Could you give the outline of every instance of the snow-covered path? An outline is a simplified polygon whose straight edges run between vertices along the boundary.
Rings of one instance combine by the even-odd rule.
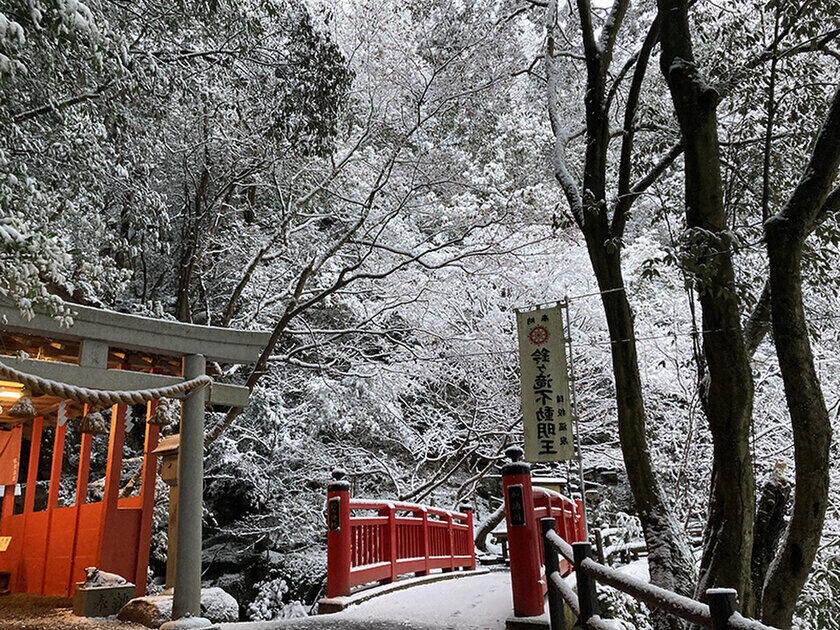
[[[482,575],[431,583],[413,587],[380,596],[351,607],[340,613],[298,620],[229,624],[222,624],[222,630],[269,630],[287,628],[315,628],[319,630],[348,630],[357,629],[380,630],[399,629],[424,630],[434,628],[448,630],[504,630],[506,618],[512,615],[512,600],[509,572],[493,572]]]

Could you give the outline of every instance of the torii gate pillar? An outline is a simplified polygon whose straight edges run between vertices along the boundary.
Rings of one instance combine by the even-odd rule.
[[[177,527],[176,571],[172,618],[179,619],[188,614],[194,617],[200,617],[202,536],[204,423],[205,389],[200,389],[182,401],[178,472],[179,501]],[[186,380],[205,374],[206,362],[204,355],[188,355],[183,358],[183,375]]]

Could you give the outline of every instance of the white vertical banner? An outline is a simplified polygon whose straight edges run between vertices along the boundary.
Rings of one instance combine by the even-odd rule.
[[[572,412],[565,345],[565,334],[560,306],[550,308],[516,312],[519,349],[525,460],[533,462],[562,461],[575,459]]]

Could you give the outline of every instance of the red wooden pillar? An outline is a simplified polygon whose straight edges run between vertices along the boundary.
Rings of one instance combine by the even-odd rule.
[[[510,559],[510,570],[514,609],[514,615],[518,617],[538,616],[544,613],[544,601],[541,580],[541,571],[539,550],[540,532],[537,528],[534,512],[534,501],[529,464],[518,461],[523,454],[522,449],[514,446],[507,449],[506,454],[512,461],[502,468],[502,475]]]
[[[78,536],[82,506],[86,504],[89,478],[90,461],[92,446],[92,435],[84,432],[81,437],[79,465],[78,469],[75,502],[75,519],[73,535],[71,558],[71,568],[68,586],[68,593],[72,595],[74,588],[74,583],[82,578],[76,573],[85,567],[76,567],[78,543]],[[89,405],[85,405],[83,415],[87,415]]]
[[[42,573],[36,573],[34,569],[31,574],[26,571],[27,562],[25,562],[27,547],[31,540],[27,540],[27,533],[39,531],[33,528],[31,521],[27,527],[27,522],[31,520],[31,515],[33,511],[37,485],[37,473],[39,462],[43,423],[43,417],[37,415],[32,422],[27,476],[23,510],[23,542],[19,559],[25,559],[21,565],[23,569],[22,576],[25,589],[29,592],[40,592]],[[37,544],[41,545],[40,540]]]
[[[423,507],[421,511],[422,523],[422,550],[424,558],[424,569],[415,573],[416,576],[424,576],[429,574],[430,568],[430,550],[429,527],[428,511],[426,507]]]
[[[112,550],[116,553],[124,553],[128,550],[122,547],[107,545],[108,539],[116,533],[113,528],[114,521],[116,516],[118,498],[120,486],[125,427],[126,405],[119,404],[112,407],[108,455],[102,505],[102,513],[99,543],[97,554],[98,561],[97,565],[106,571],[111,570],[115,559],[112,553],[105,553]]]
[[[40,454],[40,449],[43,423],[43,419],[40,415],[33,419],[31,436],[25,497],[24,498],[24,514],[30,513],[34,510],[34,506],[37,478],[37,472]]]
[[[149,423],[148,421],[154,413],[158,405],[158,401],[148,401],[147,406],[147,420],[145,430],[144,454],[141,493],[141,523],[137,549],[137,566],[134,580],[136,585],[135,596],[140,597],[145,595],[147,578],[149,554],[153,521],[153,513],[155,498],[157,463],[157,456],[152,451],[158,446],[160,427]]]
[[[50,552],[50,542],[55,510],[58,506],[58,495],[60,487],[61,473],[67,423],[60,426],[56,425],[54,443],[49,482],[49,490],[47,504],[47,520],[45,542],[44,565],[40,593],[47,594],[46,584],[48,572],[51,568],[51,560],[53,556]],[[62,570],[66,569],[66,563],[56,569]]]
[[[350,595],[350,585],[351,551],[349,495],[350,486],[349,482],[343,480],[345,472],[338,469],[333,471],[333,481],[328,484],[327,503],[327,523],[328,527],[327,540],[328,551],[327,568],[327,597],[338,597]]]

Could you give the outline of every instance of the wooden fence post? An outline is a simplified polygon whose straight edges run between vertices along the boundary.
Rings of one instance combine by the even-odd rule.
[[[594,532],[598,562],[601,564],[606,564],[606,559],[604,555],[604,547],[602,531],[600,527],[595,528]]]
[[[728,630],[729,626],[728,621],[732,614],[739,610],[737,590],[729,588],[713,588],[706,590],[706,594],[710,610],[713,630]]]
[[[582,569],[582,562],[586,559],[592,557],[592,552],[590,543],[586,542],[575,542],[572,544],[574,556],[574,560],[580,608],[580,619],[581,625],[585,630],[589,628],[587,621],[593,616],[599,614],[599,608],[596,593],[596,582],[594,578],[586,574]]]
[[[550,576],[555,572],[559,573],[559,560],[556,551],[548,540],[546,534],[550,531],[554,531],[556,524],[554,518],[550,517],[541,519],[541,529],[543,540],[545,567],[545,574],[547,586],[547,595],[549,607],[549,626],[550,630],[566,630],[564,603],[561,595],[556,589],[552,587]]]

